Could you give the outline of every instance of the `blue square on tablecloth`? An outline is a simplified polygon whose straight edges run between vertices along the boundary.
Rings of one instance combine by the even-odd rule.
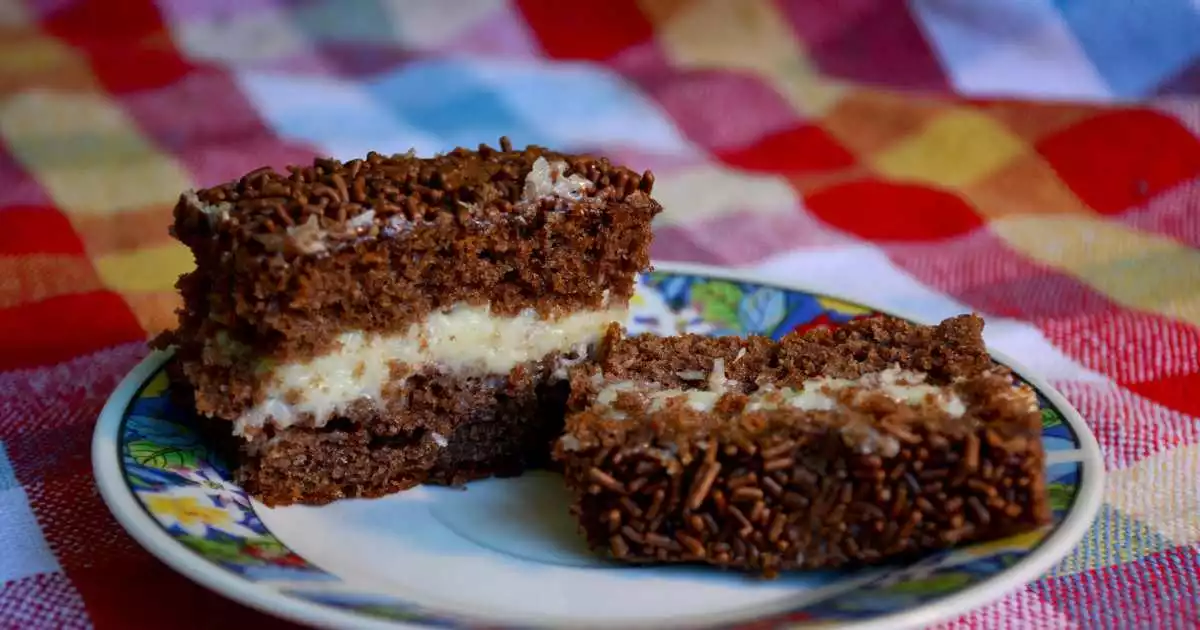
[[[515,112],[539,133],[535,141],[565,151],[591,150],[600,145],[637,147],[649,153],[666,154],[692,153],[689,142],[663,109],[638,87],[617,73],[601,65],[589,63],[535,60],[476,60],[471,64],[474,75],[507,110]]]
[[[318,146],[329,155],[343,159],[360,157],[373,150],[383,153],[403,152],[413,148],[424,155],[440,149],[443,144],[440,139],[428,136],[402,122],[391,108],[379,102],[365,85],[355,81],[313,76],[298,76],[267,72],[244,72],[238,74],[238,83],[268,124],[281,137]]]
[[[425,135],[437,138],[441,146],[438,150],[446,151],[458,146],[473,148],[483,141],[494,145],[500,136],[509,136],[515,145],[544,142],[536,127],[504,101],[496,90],[477,76],[471,63],[465,60],[438,59],[415,62],[371,79],[364,87],[377,104],[391,113],[399,124],[412,128]]]
[[[20,485],[16,477],[15,472],[8,458],[6,449],[3,443],[0,441],[0,492],[18,487]]]
[[[5,544],[0,556],[0,585],[9,581],[22,579],[39,574],[58,571],[61,567],[46,541],[37,518],[34,514],[28,496],[17,480],[4,444],[0,442],[0,527],[0,540]]]
[[[1200,12],[1191,0],[1154,0],[1150,2],[1132,2],[1128,0],[1053,0],[1056,6],[1090,58],[1116,95],[1130,97],[1147,95],[1186,68],[1200,53]]]

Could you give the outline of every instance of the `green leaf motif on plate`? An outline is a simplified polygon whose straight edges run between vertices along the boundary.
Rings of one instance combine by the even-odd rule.
[[[272,536],[265,536],[265,537],[254,539],[247,541],[247,546],[254,549],[259,556],[264,557],[284,556],[292,553],[286,546]]]
[[[694,306],[708,322],[733,330],[741,331],[741,324],[739,314],[739,308],[742,298],[743,292],[736,284],[723,281],[714,280],[710,281],[700,281],[694,284],[691,289],[691,301]]]
[[[164,445],[148,440],[138,440],[130,443],[127,446],[130,457],[139,465],[165,470],[186,469],[196,468],[198,459],[195,449],[173,447]]]
[[[885,590],[890,594],[902,594],[925,595],[958,590],[968,585],[972,580],[971,574],[959,571],[952,571],[926,577],[900,582]]]
[[[188,535],[177,536],[177,540],[191,548],[203,557],[216,562],[221,562],[243,564],[257,564],[259,560],[244,552],[239,541],[230,539],[210,539],[188,534]]]
[[[1050,428],[1063,424],[1063,418],[1056,409],[1050,408],[1044,408],[1041,410],[1042,420],[1042,426],[1044,430]]]
[[[746,295],[740,302],[738,312],[738,318],[742,325],[743,331],[750,334],[770,334],[786,316],[786,299],[784,293],[776,289],[763,287],[757,289]]]
[[[1067,510],[1070,506],[1075,494],[1077,487],[1071,484],[1061,483],[1049,483],[1047,486],[1047,491],[1051,508],[1056,511],[1060,511]]]
[[[424,618],[419,611],[410,611],[397,606],[390,606],[386,604],[365,604],[353,607],[355,610],[361,613],[375,617],[385,619],[396,621],[417,620]]]

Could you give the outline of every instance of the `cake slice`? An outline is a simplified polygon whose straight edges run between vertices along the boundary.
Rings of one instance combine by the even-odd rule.
[[[618,560],[633,563],[703,563],[772,575],[781,571],[871,564],[969,542],[1016,534],[1047,524],[1050,514],[1045,487],[1040,415],[1034,392],[990,360],[982,340],[982,320],[963,315],[929,328],[886,317],[858,320],[832,332],[824,329],[789,335],[777,343],[765,338],[624,336],[616,325],[607,333],[596,362],[573,368],[571,401],[565,432],[555,448],[574,499],[573,511],[590,545]]]
[[[346,162],[324,159],[280,173],[265,167],[229,183],[184,194],[175,208],[172,232],[194,255],[196,268],[177,283],[184,302],[177,327],[157,342],[177,348],[171,375],[190,395],[196,411],[224,434],[237,436],[238,480],[265,504],[322,503],[343,497],[372,497],[426,482],[455,484],[490,475],[511,475],[549,460],[550,442],[561,432],[568,366],[585,359],[610,323],[624,320],[637,273],[649,267],[650,221],[662,209],[651,197],[653,178],[593,157],[559,154],[535,146],[516,151],[502,138],[499,148],[459,149],[434,158],[372,155]]]

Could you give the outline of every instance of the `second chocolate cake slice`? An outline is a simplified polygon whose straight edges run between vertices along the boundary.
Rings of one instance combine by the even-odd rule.
[[[550,442],[561,430],[567,366],[585,359],[610,322],[623,320],[638,272],[647,268],[651,220],[662,209],[650,196],[653,179],[597,158],[559,154],[537,147],[515,150],[502,140],[500,149],[457,150],[435,158],[372,155],[351,161],[322,160],[283,172],[263,168],[232,182],[183,195],[175,210],[173,234],[193,251],[197,268],[178,282],[184,302],[177,328],[159,341],[178,348],[172,376],[221,434],[236,436],[240,482],[267,504],[320,503],[344,497],[381,495],[425,482],[456,483],[492,474],[515,474],[548,458]]]
[[[836,331],[821,330],[791,335],[777,343],[765,338],[625,337],[616,326],[609,332],[597,363],[574,368],[572,410],[555,452],[577,501],[572,508],[590,545],[619,560],[636,563],[705,563],[774,575],[780,571],[869,564],[955,545],[1020,533],[1049,522],[1040,417],[1035,394],[990,360],[982,340],[982,320],[966,315],[929,328],[890,318],[855,321]]]

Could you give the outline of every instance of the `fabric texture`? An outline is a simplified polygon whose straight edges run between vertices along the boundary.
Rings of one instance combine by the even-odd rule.
[[[1200,10],[1193,0],[1157,0],[1151,5],[1110,0],[851,0],[836,2],[713,0],[566,2],[482,0],[377,1],[13,0],[0,3],[0,628],[196,628],[239,623],[286,627],[191,584],[151,558],[118,527],[93,486],[88,449],[95,417],[120,378],[146,354],[145,339],[173,322],[173,282],[193,261],[166,233],[171,207],[182,190],[232,178],[257,167],[379,152],[436,152],[510,136],[514,142],[598,152],[656,174],[658,197],[667,209],[657,224],[655,258],[735,267],[932,319],[973,310],[989,318],[988,340],[1059,387],[1099,437],[1109,474],[1104,510],[1080,546],[1050,573],[1008,598],[945,624],[947,628],[1192,628],[1200,625],[1200,42]]]

